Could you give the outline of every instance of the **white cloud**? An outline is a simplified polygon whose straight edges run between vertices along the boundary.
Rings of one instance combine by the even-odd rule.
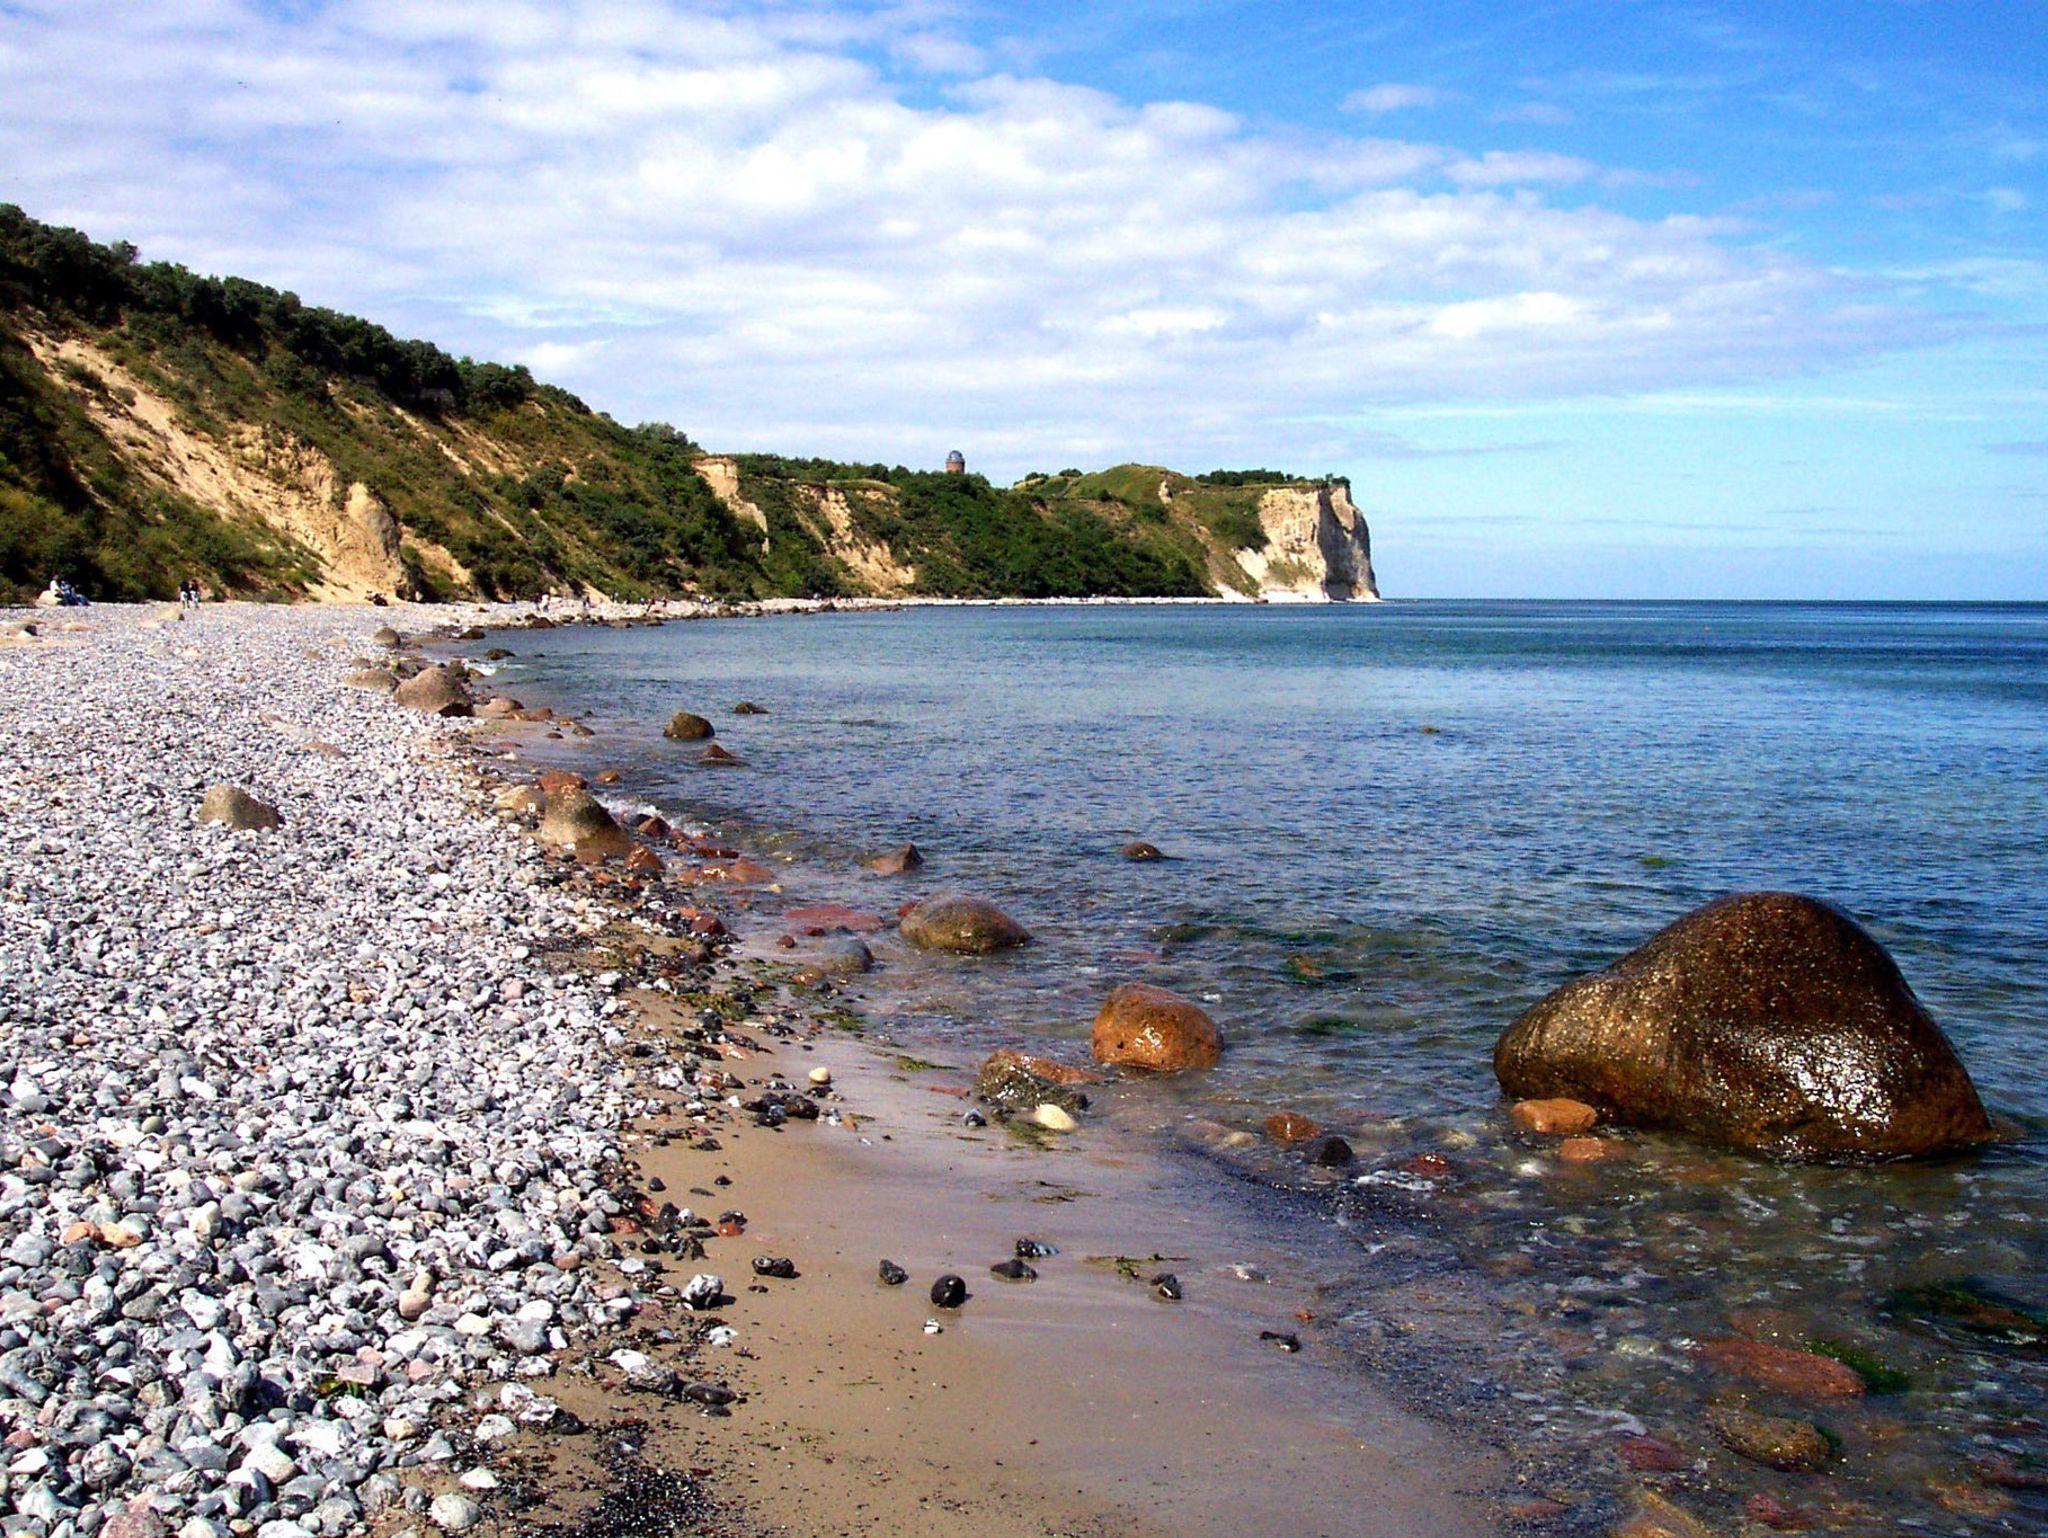
[[[621,418],[667,416],[709,443],[910,459],[926,439],[974,435],[978,458],[1106,453],[1206,460],[1343,451],[1327,426],[1379,405],[1703,386],[1796,371],[1913,339],[1918,322],[1841,275],[1741,243],[1738,226],[1694,218],[1636,219],[1599,206],[1551,207],[1537,188],[1607,186],[1618,173],[1566,155],[1266,129],[1201,103],[1134,104],[1050,79],[985,73],[937,6],[849,12],[586,1],[379,0],[283,20],[245,0],[46,0],[0,11],[0,192],[33,213],[211,271],[238,271],[476,355],[521,358]],[[940,77],[937,103],[891,81],[904,61]]]
[[[1341,104],[1343,111],[1376,115],[1405,110],[1437,107],[1452,99],[1452,94],[1436,87],[1419,84],[1389,82],[1352,92]]]

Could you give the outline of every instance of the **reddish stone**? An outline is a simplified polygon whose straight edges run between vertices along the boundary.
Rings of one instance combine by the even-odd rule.
[[[778,937],[777,944],[779,948],[790,949],[797,948],[797,939],[792,935],[786,933]]]
[[[1621,1152],[1621,1145],[1610,1140],[1583,1136],[1565,1137],[1557,1146],[1558,1157],[1566,1163],[1589,1164],[1603,1162],[1612,1158]]]
[[[1526,1131],[1545,1135],[1574,1136],[1588,1132],[1598,1123],[1598,1112],[1591,1106],[1576,1100],[1560,1098],[1522,1100],[1512,1105],[1509,1115],[1517,1126]]]
[[[614,1217],[609,1220],[609,1228],[612,1233],[627,1236],[638,1235],[642,1230],[641,1225],[633,1219],[622,1217]]]
[[[775,881],[775,874],[771,869],[751,860],[740,857],[723,868],[723,879],[738,884],[766,884]]]
[[[744,1224],[734,1221],[728,1221],[717,1224],[716,1233],[722,1237],[738,1237],[744,1234]]]
[[[807,932],[821,934],[837,929],[856,934],[876,932],[887,926],[882,916],[841,905],[820,905],[790,909],[784,916],[786,922],[804,928]]]
[[[1624,1464],[1634,1471],[1666,1473],[1685,1470],[1690,1462],[1681,1448],[1669,1441],[1655,1436],[1641,1435],[1622,1438],[1618,1445],[1618,1453]]]
[[[729,931],[716,914],[702,913],[690,920],[690,934],[702,937],[716,937],[726,935]]]
[[[620,783],[622,777],[619,772],[611,770],[605,770],[596,775],[596,784],[609,785]]]
[[[1443,1178],[1453,1174],[1454,1167],[1450,1160],[1441,1154],[1425,1152],[1413,1156],[1402,1163],[1399,1167],[1403,1172],[1431,1179]]]
[[[1131,983],[1114,988],[1102,1006],[1094,1022],[1090,1046],[1097,1061],[1164,1072],[1213,1067],[1220,1061],[1224,1043],[1219,1026],[1198,1004],[1171,991],[1146,984]]]
[[[1701,1359],[1718,1369],[1794,1397],[1828,1400],[1858,1398],[1866,1391],[1863,1379],[1853,1369],[1832,1359],[1810,1352],[1744,1339],[1731,1338],[1709,1343],[1699,1349]]]
[[[664,863],[659,855],[644,846],[637,846],[626,856],[625,865],[628,870],[646,874],[659,874],[664,868]]]
[[[700,838],[691,838],[690,843],[693,852],[706,859],[719,860],[730,860],[739,858],[739,850],[722,846],[711,841]]]
[[[563,770],[551,770],[543,773],[539,778],[538,785],[544,795],[553,795],[566,788],[587,789],[588,781],[579,773]]]
[[[1804,1531],[1815,1526],[1815,1518],[1809,1513],[1789,1505],[1766,1493],[1758,1492],[1746,1498],[1743,1509],[1746,1516],[1768,1527],[1781,1531]]]
[[[1263,1128],[1267,1138],[1277,1142],[1289,1144],[1311,1141],[1322,1132],[1321,1126],[1309,1117],[1293,1112],[1277,1112],[1265,1118]]]
[[[879,874],[890,875],[904,874],[920,868],[924,862],[920,853],[913,844],[907,843],[896,850],[867,861],[866,866],[869,870]]]

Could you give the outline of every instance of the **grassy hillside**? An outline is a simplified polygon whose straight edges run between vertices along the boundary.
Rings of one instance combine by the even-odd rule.
[[[1191,478],[1144,466],[1032,479],[1006,490],[978,477],[758,455],[736,457],[738,490],[713,491],[698,446],[667,424],[622,425],[519,368],[472,361],[247,280],[200,276],[0,207],[0,601],[24,599],[58,574],[100,598],[165,598],[188,575],[221,592],[281,598],[393,588],[430,598],[517,597],[584,587],[623,597],[686,592],[735,597],[899,591],[964,596],[1200,595],[1245,580],[1229,553],[1264,541],[1255,507],[1270,471]]]

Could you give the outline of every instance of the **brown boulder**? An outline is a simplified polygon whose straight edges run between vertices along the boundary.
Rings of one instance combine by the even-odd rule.
[[[984,1065],[985,1069],[991,1066],[1018,1068],[1038,1078],[1061,1085],[1100,1084],[1105,1076],[1092,1069],[1004,1047],[993,1053]]]
[[[1041,1073],[1034,1070],[1043,1067],[1061,1071],[1064,1066],[1005,1048],[991,1055],[978,1072],[973,1092],[978,1098],[1000,1110],[1028,1114],[1041,1105],[1053,1105],[1074,1116],[1088,1107],[1090,1098],[1075,1086],[1086,1081],[1069,1078],[1063,1072]]]
[[[344,679],[346,686],[375,693],[390,694],[395,691],[399,680],[386,669],[367,668],[350,672]]]
[[[719,744],[713,743],[705,748],[700,754],[697,761],[702,765],[718,767],[723,766],[740,766],[744,761]]]
[[[641,845],[633,848],[626,857],[625,864],[627,870],[642,874],[660,874],[664,869],[664,863],[659,855],[652,850]]]
[[[1573,1137],[1590,1131],[1598,1123],[1598,1113],[1594,1108],[1579,1101],[1567,1099],[1539,1099],[1518,1101],[1510,1110],[1510,1117],[1519,1128],[1534,1133],[1564,1137]]]
[[[769,714],[765,708],[753,702],[742,700],[733,707],[733,714],[743,716],[757,716]]]
[[[1168,990],[1134,982],[1113,989],[1094,1021],[1091,1046],[1097,1061],[1163,1072],[1212,1067],[1221,1059],[1223,1036],[1215,1021],[1196,1003]]]
[[[508,696],[499,696],[491,699],[476,708],[476,716],[485,719],[507,719],[513,717],[521,707],[518,701]]]
[[[427,670],[399,685],[392,696],[397,703],[445,717],[468,717],[473,711],[467,675],[456,665],[442,665]]]
[[[373,644],[389,648],[398,648],[404,644],[402,635],[392,628],[387,626],[376,629],[371,638]]]
[[[1148,842],[1140,840],[1126,844],[1120,851],[1123,857],[1134,862],[1150,862],[1163,860],[1165,856],[1156,846]]]
[[[563,770],[547,770],[539,776],[538,785],[543,795],[551,796],[562,789],[587,789],[588,780],[578,772]]]
[[[196,814],[199,822],[223,824],[237,830],[267,831],[277,829],[283,821],[277,808],[257,799],[234,785],[221,784],[208,789]]]
[[[663,735],[670,740],[681,741],[697,741],[711,738],[715,733],[711,722],[702,716],[686,711],[678,711],[664,729]]]
[[[1738,1338],[1727,1338],[1700,1346],[1698,1356],[1710,1366],[1792,1397],[1826,1400],[1859,1398],[1866,1392],[1863,1378],[1847,1365],[1812,1352]]]
[[[921,867],[924,862],[921,854],[913,843],[907,843],[898,849],[866,861],[866,868],[875,873],[887,875],[905,874]]]
[[[1622,1124],[1687,1132],[1725,1145],[1803,1159],[1893,1158],[1926,1155],[1987,1142],[1994,1132],[1972,1084],[1945,1035],[1919,1002],[1886,952],[1849,917],[1827,904],[1793,894],[1759,893],[1726,898],[1691,913],[1602,971],[1568,983],[1528,1010],[1499,1038],[1493,1065],[1504,1091],[1517,1098],[1573,1098]]]
[[[984,954],[1028,944],[1030,933],[995,906],[977,898],[956,894],[936,894],[916,904],[901,920],[901,934],[908,943],[918,948],[965,954]]]
[[[607,809],[580,786],[564,786],[548,794],[538,834],[544,844],[574,848],[580,858],[626,856],[634,846]]]

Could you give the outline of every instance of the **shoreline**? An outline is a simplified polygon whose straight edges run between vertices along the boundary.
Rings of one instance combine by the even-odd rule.
[[[48,1058],[62,1031],[49,996],[0,999],[43,1055],[12,1044],[2,1298],[19,1353],[36,1354],[36,1320],[96,1319],[176,1395],[138,1394],[93,1467],[76,1444],[10,1464],[9,1504],[49,1513],[43,1529],[209,1538],[543,1525],[548,1507],[521,1461],[542,1449],[603,1502],[663,1459],[674,1500],[741,1531],[953,1532],[964,1500],[1014,1523],[1020,1500],[1049,1531],[1239,1531],[1258,1513],[1302,1533],[1352,1531],[1363,1500],[1387,1533],[1486,1529],[1472,1483],[1500,1488],[1488,1460],[1374,1394],[1353,1372],[1277,1355],[1247,1324],[1303,1308],[1298,1290],[1258,1287],[1256,1304],[1211,1301],[1215,1275],[1266,1252],[1243,1231],[1198,1231],[1182,1177],[1107,1136],[1052,1154],[958,1131],[958,1099],[926,1094],[867,1045],[800,1024],[768,1054],[706,1042],[611,967],[564,970],[564,952],[634,926],[612,893],[555,874],[529,838],[489,819],[469,733],[340,689],[340,673],[379,623],[484,622],[492,610],[209,607],[190,625],[149,606],[29,614],[47,634],[0,653],[11,708],[40,707],[45,733],[0,780],[0,798],[20,817],[95,758],[102,777],[39,819],[0,895],[57,912],[66,938],[110,923],[104,908],[70,921],[54,875],[97,869],[88,830],[119,818],[133,854],[113,855],[93,897],[116,908],[114,870],[158,850],[191,874],[128,896],[221,950],[230,1035],[155,998],[140,951],[95,1055],[113,1065],[94,1083]],[[833,1065],[824,1124],[773,1132],[706,1105],[710,1140],[646,1116],[690,1087],[715,1062],[781,1063],[793,1077],[819,1059]],[[746,1399],[709,1418],[673,1391],[634,1393],[614,1358],[627,1334],[652,1343],[687,1376],[720,1371]],[[279,800],[284,829],[240,834],[192,825],[200,784],[219,771]],[[627,1155],[680,1202],[752,1208],[740,1232],[703,1238],[631,1209]],[[1149,1233],[1160,1255],[1189,1254],[1190,1299],[1168,1306],[1089,1258]],[[309,1086],[347,1049],[351,1009],[386,1026],[343,1072],[348,1131],[327,1132],[283,1062],[305,1063]],[[722,1268],[738,1343],[720,1349],[672,1293],[694,1270]],[[28,1307],[36,1268],[69,1261],[110,1282],[115,1326],[89,1284],[70,1305]],[[1044,1228],[1061,1251],[1027,1287],[988,1275],[1008,1239]],[[939,1264],[968,1277],[969,1304],[927,1336],[921,1287]],[[860,1392],[824,1379],[827,1361],[906,1396],[894,1427],[874,1423]],[[169,1099],[123,1088],[173,1041],[195,1048]],[[91,1012],[101,975],[57,954],[34,976]],[[1016,1190],[1057,1166],[1076,1191],[1051,1220]],[[752,1284],[749,1251],[771,1243],[794,1258],[800,1279]],[[913,1283],[887,1294],[871,1279],[878,1246],[901,1251]],[[31,1454],[50,1415],[20,1400],[7,1421]],[[291,1265],[212,1265],[234,1239]],[[635,1224],[643,1249],[710,1250],[707,1261],[634,1260]],[[480,1236],[491,1224],[554,1237],[495,1247]],[[254,973],[293,1005],[282,1010],[232,984]],[[321,976],[317,996],[283,978],[280,956]],[[440,1106],[399,1104],[390,1069]],[[42,1230],[84,1215],[94,1229],[70,1241]],[[216,1377],[200,1348],[253,1364]],[[118,771],[157,763],[148,797]],[[305,1172],[338,1143],[328,1189]],[[341,1314],[323,1315],[314,1287],[338,1287]],[[393,980],[394,946],[424,981]],[[1222,1505],[1209,1474],[1231,1468]]]

